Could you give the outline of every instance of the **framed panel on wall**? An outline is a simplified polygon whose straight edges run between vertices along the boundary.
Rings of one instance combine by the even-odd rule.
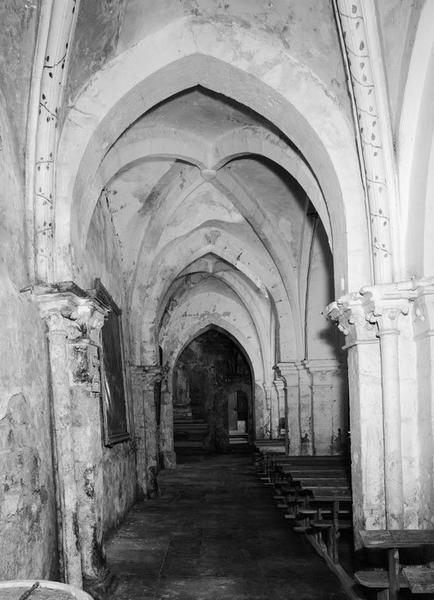
[[[116,444],[130,439],[125,379],[125,368],[122,329],[121,311],[99,279],[95,279],[95,297],[110,309],[101,331],[101,389],[104,435],[104,442],[106,446],[110,447]]]

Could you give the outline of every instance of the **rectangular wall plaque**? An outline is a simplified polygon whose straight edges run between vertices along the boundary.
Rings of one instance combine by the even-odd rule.
[[[126,394],[121,311],[99,279],[95,279],[95,298],[110,308],[101,332],[101,394],[103,406],[104,434],[105,445],[110,447],[116,444],[130,439]]]

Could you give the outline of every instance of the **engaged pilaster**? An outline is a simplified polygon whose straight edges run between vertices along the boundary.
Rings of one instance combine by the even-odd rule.
[[[386,525],[384,477],[383,421],[380,352],[376,326],[367,320],[362,297],[358,294],[350,294],[329,305],[328,314],[346,337],[345,347],[348,351],[348,376],[350,407],[350,426],[352,469],[353,515],[356,547],[361,547],[358,531],[364,529],[383,529]]]
[[[174,423],[172,386],[173,374],[172,370],[163,369],[163,375],[161,387],[161,411],[159,428],[160,434],[160,438],[159,449],[164,468],[175,468],[176,464],[176,454],[174,448]]]
[[[347,392],[345,383],[347,378],[342,365],[336,359],[309,359],[306,364],[311,375],[312,387],[312,416],[314,437],[313,442],[315,455],[339,454],[345,451],[347,444],[348,418],[348,410],[346,400]]]
[[[286,419],[288,434],[288,452],[292,455],[299,455],[301,452],[301,432],[300,415],[299,392],[299,369],[300,363],[296,362],[280,362],[277,366],[281,377],[284,382],[284,387],[286,399]]]
[[[161,367],[157,365],[147,366],[133,364],[130,368],[132,383],[133,401],[135,425],[136,447],[137,492],[139,498],[152,497],[157,494],[158,450],[158,442],[157,405],[160,400],[158,391],[161,380]]]
[[[434,282],[432,278],[415,282],[416,290],[416,296],[413,314],[416,350],[417,398],[416,410],[414,411],[417,422],[418,454],[417,459],[413,464],[413,471],[417,470],[419,474],[419,483],[418,490],[419,496],[415,498],[417,518],[417,523],[420,528],[434,529],[434,514],[431,508],[434,504],[434,459],[432,450],[434,443]]]

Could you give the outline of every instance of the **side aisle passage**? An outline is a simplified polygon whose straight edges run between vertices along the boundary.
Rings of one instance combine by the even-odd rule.
[[[167,470],[160,474],[161,497],[135,505],[120,529],[107,545],[108,564],[119,579],[119,585],[113,596],[118,600],[142,600],[147,597],[156,600],[269,600],[344,600],[346,596],[337,580],[309,544],[290,529],[275,509],[268,489],[264,489],[255,477],[250,456],[225,455],[187,459],[173,471]]]

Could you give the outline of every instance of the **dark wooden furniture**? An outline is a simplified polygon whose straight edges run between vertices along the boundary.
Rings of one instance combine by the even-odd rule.
[[[401,568],[399,556],[399,550],[403,548],[419,548],[423,546],[434,545],[434,530],[373,530],[359,532],[364,546],[369,549],[386,549],[388,557],[388,571],[360,571],[355,574],[356,581],[365,586],[379,589],[377,596],[378,600],[397,600],[400,587],[409,587],[412,593],[434,593],[434,569],[424,565],[409,566]]]

